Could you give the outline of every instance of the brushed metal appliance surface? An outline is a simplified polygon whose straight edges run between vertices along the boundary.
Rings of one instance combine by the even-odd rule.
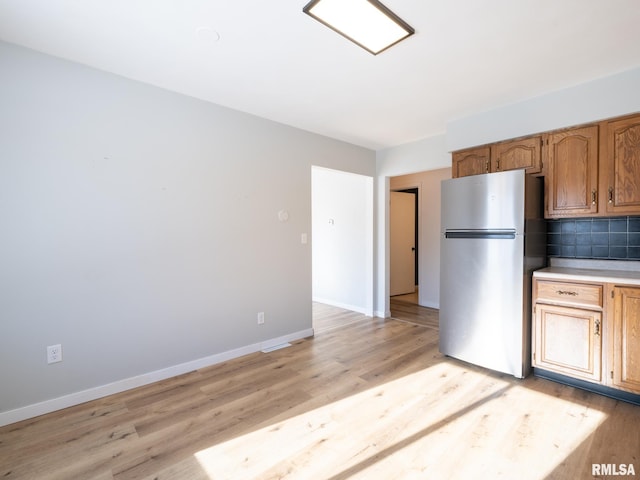
[[[446,180],[442,182],[441,278],[440,295],[440,351],[446,355],[484,367],[523,378],[530,372],[531,278],[532,271],[545,265],[544,238],[542,207],[541,180],[525,175],[524,169]],[[531,238],[526,238],[528,227],[532,230]]]

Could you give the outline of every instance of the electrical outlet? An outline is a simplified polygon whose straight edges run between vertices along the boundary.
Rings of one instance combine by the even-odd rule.
[[[265,316],[264,312],[259,312],[257,315],[257,322],[259,325],[264,324],[265,320]]]
[[[47,362],[48,364],[60,362],[62,361],[62,348],[60,344],[49,346],[47,348]]]

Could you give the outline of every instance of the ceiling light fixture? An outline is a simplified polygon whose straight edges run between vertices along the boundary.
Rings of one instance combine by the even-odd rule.
[[[375,55],[383,51],[415,33],[414,29],[401,19],[385,6],[377,0],[312,0],[303,8],[303,12],[309,15],[366,50]]]

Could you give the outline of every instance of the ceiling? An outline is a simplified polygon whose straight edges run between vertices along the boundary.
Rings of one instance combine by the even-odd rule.
[[[417,31],[415,35],[375,57],[301,12],[306,0],[0,0],[0,39],[194,97],[376,150],[443,133],[449,121],[640,66],[640,0],[382,0]]]

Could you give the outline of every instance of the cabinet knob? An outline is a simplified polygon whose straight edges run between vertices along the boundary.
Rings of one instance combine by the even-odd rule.
[[[597,336],[600,336],[600,321],[601,320],[597,319],[595,321],[595,330],[594,334]]]
[[[594,189],[593,188],[591,195],[592,205],[596,205],[597,197],[597,191]]]
[[[614,191],[613,187],[610,186],[608,190],[608,203],[611,204],[613,203],[613,195]]]

